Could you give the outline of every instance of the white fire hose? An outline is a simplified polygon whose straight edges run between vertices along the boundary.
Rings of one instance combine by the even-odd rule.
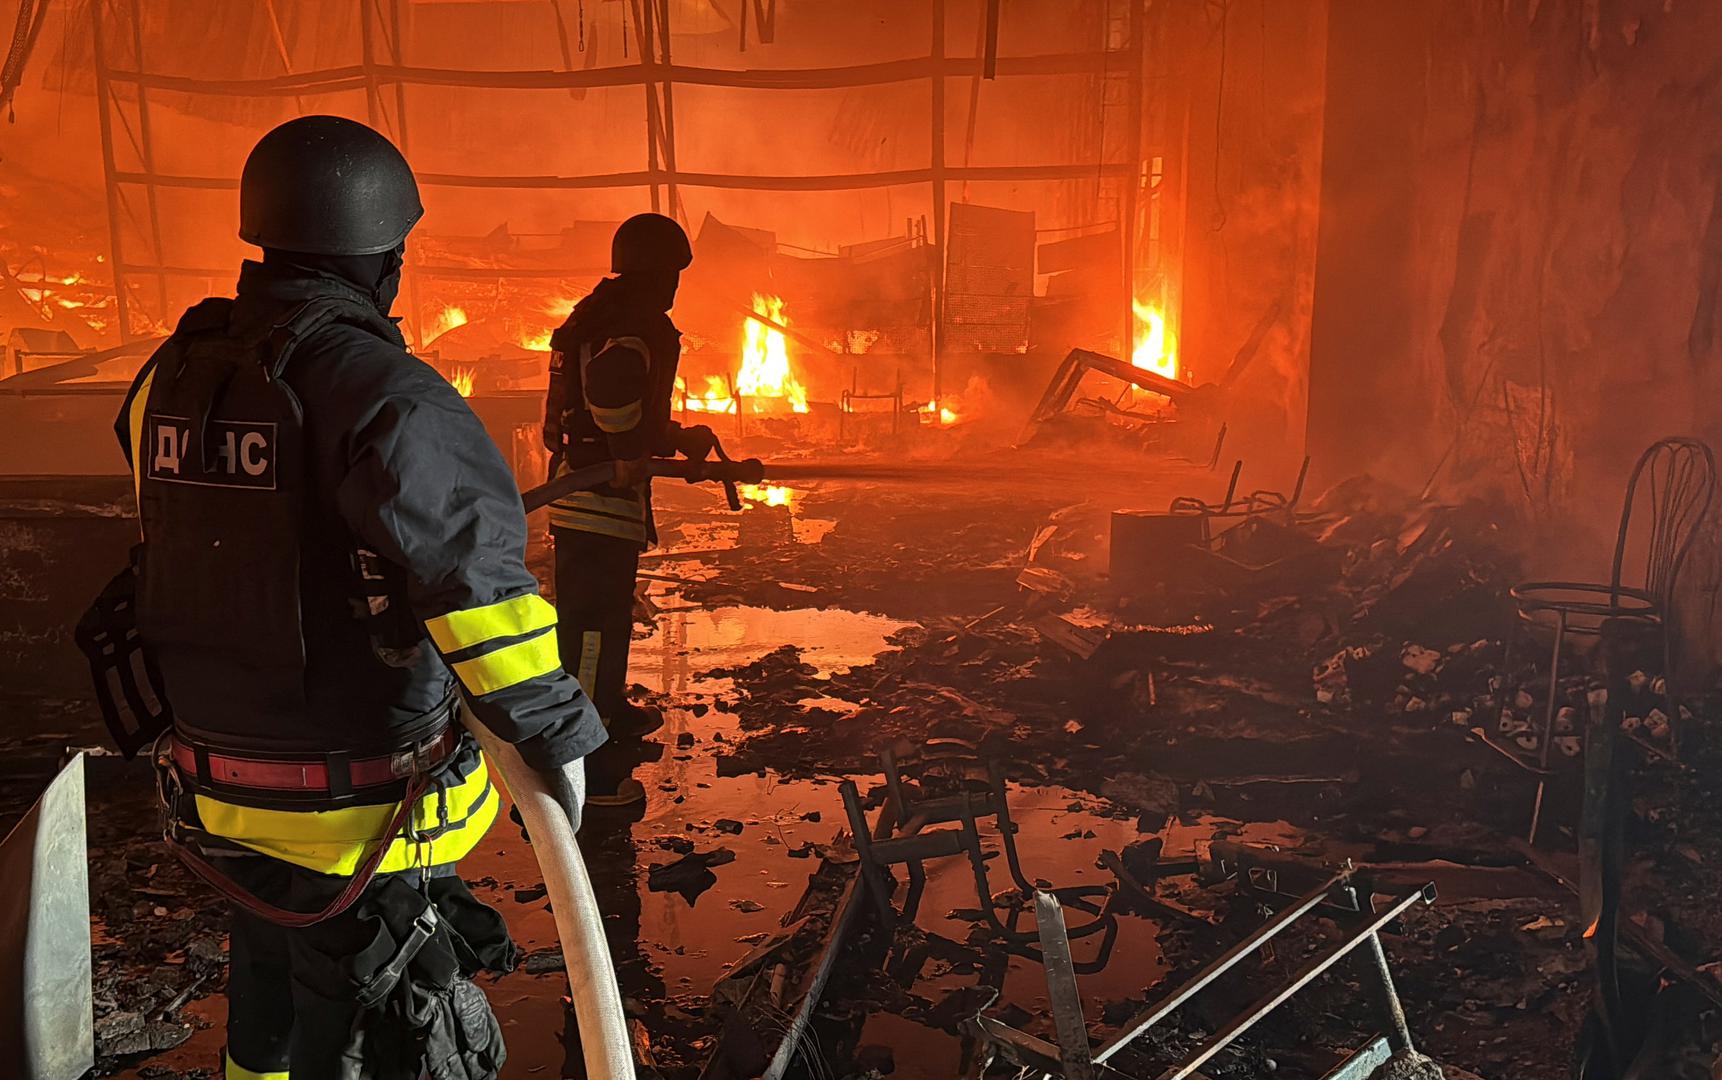
[[[497,737],[464,707],[462,721],[478,740],[491,766],[499,771],[531,837],[531,843],[542,872],[560,938],[588,1076],[596,1080],[633,1080],[636,1074],[621,996],[596,899],[575,836],[584,784],[583,762],[572,762],[557,776],[549,776],[525,764],[515,747]]]

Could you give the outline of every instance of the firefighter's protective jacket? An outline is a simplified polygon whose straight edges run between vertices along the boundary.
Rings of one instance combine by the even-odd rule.
[[[582,300],[551,339],[550,377],[544,425],[544,445],[560,457],[559,473],[605,461],[674,453],[680,426],[669,419],[680,352],[680,334],[666,313],[633,296],[626,278],[607,278]],[[654,537],[648,483],[635,488],[603,487],[571,494],[550,505],[551,528],[597,533],[645,545]]]
[[[235,300],[208,300],[187,311],[175,333],[140,371],[116,425],[138,485],[143,540],[138,605],[139,630],[159,665],[179,737],[206,753],[338,760],[399,752],[448,715],[457,685],[488,728],[518,746],[528,763],[549,770],[588,753],[604,741],[603,726],[576,681],[562,670],[554,630],[556,617],[525,565],[526,525],[513,475],[464,399],[432,368],[406,353],[398,330],[359,292],[332,275],[246,263]],[[398,803],[301,809],[228,794],[216,785],[197,792],[196,807],[205,831],[322,873],[353,873],[368,844],[384,831]],[[447,863],[471,850],[495,816],[497,803],[482,756],[465,744],[451,761],[456,775],[421,800],[413,818],[430,843],[395,842],[380,870]]]

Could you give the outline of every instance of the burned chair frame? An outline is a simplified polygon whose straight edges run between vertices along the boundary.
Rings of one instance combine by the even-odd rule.
[[[1002,916],[991,885],[979,828],[982,820],[992,818],[1010,875],[1025,902],[1046,888],[1030,880],[1023,870],[1015,841],[1016,826],[1010,815],[1004,778],[995,761],[979,759],[965,744],[946,745],[937,741],[928,744],[915,764],[954,768],[962,774],[963,791],[932,798],[914,798],[897,753],[889,749],[880,754],[888,797],[877,824],[870,827],[856,783],[846,780],[840,788],[864,883],[883,928],[914,919],[926,882],[925,859],[965,854],[973,874],[979,909],[990,933],[1019,955],[1037,956],[1036,932],[1015,929],[1021,906]],[[1080,966],[1085,970],[1099,970],[1108,960],[1119,928],[1113,906],[1118,893],[1109,886],[1076,886],[1049,890],[1059,903],[1084,910],[1093,917],[1068,932],[1069,939],[1102,935],[1096,957]],[[887,874],[890,866],[904,863],[909,881],[901,914],[891,905],[895,886]],[[984,790],[974,790],[971,781],[978,777]],[[932,828],[955,822],[956,828]]]

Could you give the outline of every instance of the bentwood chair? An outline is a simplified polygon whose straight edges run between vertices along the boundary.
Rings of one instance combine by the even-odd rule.
[[[1522,629],[1552,631],[1553,644],[1548,668],[1547,701],[1536,734],[1535,761],[1509,752],[1509,756],[1539,779],[1529,830],[1529,841],[1534,842],[1540,825],[1556,719],[1560,705],[1560,670],[1563,650],[1572,636],[1596,637],[1607,619],[1638,619],[1654,624],[1661,635],[1669,714],[1670,756],[1678,757],[1679,709],[1671,686],[1677,629],[1672,609],[1682,566],[1712,503],[1716,485],[1716,467],[1711,448],[1696,439],[1675,436],[1653,444],[1639,457],[1627,484],[1609,582],[1526,581],[1510,589],[1517,613],[1514,636]],[[1643,543],[1643,575],[1639,585],[1625,584],[1635,511],[1642,495],[1650,522]]]

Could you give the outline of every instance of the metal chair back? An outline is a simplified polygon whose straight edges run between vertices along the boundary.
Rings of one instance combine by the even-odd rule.
[[[1627,486],[1612,567],[1611,599],[1618,603],[1623,586],[1622,577],[1627,558],[1631,526],[1641,483],[1646,486],[1647,511],[1651,516],[1645,544],[1643,590],[1654,598],[1666,618],[1683,563],[1696,538],[1698,529],[1708,513],[1715,494],[1716,468],[1713,452],[1704,442],[1686,437],[1674,437],[1654,442],[1638,459]]]

